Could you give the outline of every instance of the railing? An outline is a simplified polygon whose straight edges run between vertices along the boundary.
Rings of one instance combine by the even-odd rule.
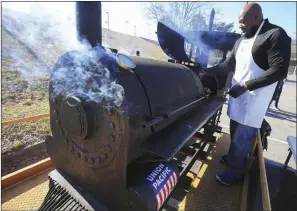
[[[53,168],[53,164],[50,158],[46,158],[46,159],[40,161],[36,163],[19,170],[9,174],[1,178],[2,183],[1,186],[2,190],[12,186],[20,182],[49,168]],[[50,117],[50,114],[40,114],[42,115],[33,116],[21,119],[19,119],[3,122],[1,124],[2,127],[4,127],[18,124],[32,121],[36,121]]]
[[[269,211],[271,210],[271,206],[269,192],[267,178],[265,165],[263,153],[263,149],[261,139],[260,132],[259,130],[257,137],[258,153],[259,163],[260,179],[260,183],[262,196],[262,200],[263,210],[265,211]]]
[[[254,155],[255,151],[256,147],[257,148],[257,152],[259,168],[259,177],[262,197],[262,207],[264,211],[271,211],[271,205],[269,191],[266,172],[265,163],[263,153],[263,149],[260,130],[259,129],[252,149],[250,152],[250,155],[248,160],[248,164],[246,170],[246,174],[244,180],[242,191],[240,207],[240,211],[247,211],[248,192],[249,188],[250,172],[249,172],[252,165],[252,155]]]
[[[13,125],[15,125],[21,123],[32,121],[37,121],[45,118],[49,118],[50,116],[50,114],[43,114],[41,115],[33,116],[21,119],[14,120],[3,122],[1,124],[2,127]]]

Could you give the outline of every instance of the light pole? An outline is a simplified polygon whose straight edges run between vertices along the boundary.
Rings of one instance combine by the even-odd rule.
[[[107,16],[107,20],[108,21],[104,22],[108,24],[108,30],[109,28],[109,12],[106,12]]]

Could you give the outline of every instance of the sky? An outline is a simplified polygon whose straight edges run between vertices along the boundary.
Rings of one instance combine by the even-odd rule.
[[[108,27],[107,20],[109,15],[109,28],[114,31],[121,32],[127,34],[145,37],[150,39],[157,40],[156,32],[157,24],[149,20],[145,16],[146,11],[145,6],[146,2],[102,2],[102,21],[104,29]],[[262,7],[264,18],[268,18],[271,23],[278,25],[285,29],[289,36],[295,40],[296,38],[296,2],[258,2]],[[2,2],[2,7],[8,8],[13,10],[20,11],[27,13],[35,13],[38,9],[40,13],[43,10],[48,13],[59,10],[60,15],[74,16],[74,2]],[[207,10],[213,8],[220,13],[215,16],[216,20],[224,21],[229,23],[234,22],[234,29],[238,32],[240,32],[238,28],[237,19],[240,11],[246,3],[246,1],[240,2],[209,2]],[[35,7],[37,3],[40,7]]]

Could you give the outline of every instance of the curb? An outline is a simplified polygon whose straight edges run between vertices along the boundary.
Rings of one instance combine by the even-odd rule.
[[[27,179],[44,171],[51,168],[54,169],[54,165],[49,157],[45,159],[40,161],[36,163],[31,165],[12,173],[5,176],[1,178],[1,185],[2,191],[11,187]]]
[[[1,161],[2,165],[6,163],[12,162],[13,160],[17,160],[21,159],[25,157],[31,157],[35,155],[39,155],[41,153],[46,153],[47,151],[45,143],[45,141],[38,143],[24,148],[14,152],[12,152],[8,154],[1,155]]]

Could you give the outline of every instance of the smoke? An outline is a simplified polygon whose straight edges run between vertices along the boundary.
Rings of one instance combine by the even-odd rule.
[[[46,81],[51,73],[52,67],[60,55],[65,52],[71,50],[84,48],[84,46],[77,42],[76,38],[75,19],[74,9],[73,13],[63,14],[61,8],[48,7],[52,4],[48,2],[7,2],[2,5],[4,7],[2,11],[2,29],[6,35],[2,40],[6,46],[2,48],[2,52],[6,58],[11,60],[9,67],[8,65],[9,70],[17,71],[20,75],[21,79],[25,80],[28,84],[29,91],[39,86],[46,86]],[[24,12],[10,10],[13,9],[22,10],[20,9],[24,8]],[[40,77],[43,79],[43,83],[38,85]],[[68,7],[75,6],[68,3]]]
[[[112,78],[110,70],[99,61],[101,59],[113,59],[114,55],[110,52],[103,52],[100,46],[92,49],[86,49],[82,51],[76,51],[70,52],[62,56],[61,60],[59,60],[51,77],[51,85],[53,89],[51,98],[55,98],[59,95],[68,96],[73,96],[82,97],[86,102],[92,101],[97,103],[105,101],[107,107],[118,106],[118,107],[122,105],[124,93],[124,88],[120,85]]]
[[[2,29],[16,40],[17,44],[12,45],[2,49],[5,56],[13,61],[10,65],[10,69],[18,72],[23,80],[27,81],[30,90],[39,85],[48,88],[47,84],[51,75],[51,80],[53,91],[52,98],[58,95],[83,97],[85,100],[97,102],[105,101],[108,106],[121,106],[124,94],[124,88],[118,84],[112,79],[110,70],[105,67],[98,61],[103,55],[99,48],[92,49],[90,44],[85,39],[81,44],[77,40],[75,10],[75,4],[72,2],[57,3],[49,2],[17,2],[17,6],[23,5],[27,13],[12,11],[3,7],[3,22]],[[71,53],[67,53],[68,60],[61,60],[64,64],[57,62],[58,58],[63,54],[71,51]],[[113,54],[107,50],[104,54],[113,57]],[[60,65],[60,68],[53,68],[56,62],[56,67]],[[11,4],[7,2],[6,5]]]

